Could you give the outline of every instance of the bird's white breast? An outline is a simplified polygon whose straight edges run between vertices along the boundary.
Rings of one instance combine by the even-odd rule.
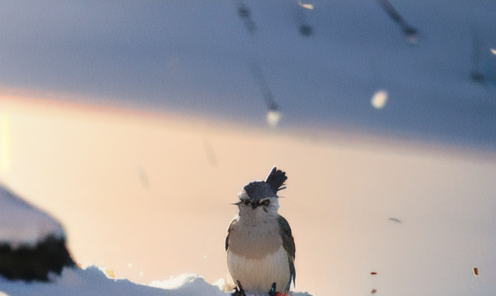
[[[236,254],[236,253],[230,250],[227,254],[227,264],[231,275],[235,283],[239,280],[244,290],[255,293],[266,293],[270,290],[273,283],[276,282],[277,291],[281,292],[285,290],[290,280],[290,273],[288,255],[282,246],[275,252],[267,255],[261,258],[250,258]]]

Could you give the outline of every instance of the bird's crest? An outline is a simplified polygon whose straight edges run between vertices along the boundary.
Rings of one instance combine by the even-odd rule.
[[[280,190],[282,190],[286,188],[284,183],[287,179],[286,173],[280,170],[278,170],[276,166],[274,166],[266,177],[265,182],[269,184],[272,190],[276,193]]]

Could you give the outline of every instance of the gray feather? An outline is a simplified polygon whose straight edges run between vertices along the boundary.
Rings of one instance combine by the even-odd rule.
[[[288,259],[290,266],[290,273],[291,277],[287,287],[288,291],[292,280],[295,285],[296,270],[294,266],[295,254],[296,250],[294,240],[291,229],[288,222],[284,217],[279,215],[278,221],[280,228],[280,232],[284,248],[288,255]]]
[[[233,221],[231,221],[231,223],[230,223],[228,228],[226,237],[225,242],[225,251],[227,251],[229,247],[229,238],[232,224],[233,224]]]

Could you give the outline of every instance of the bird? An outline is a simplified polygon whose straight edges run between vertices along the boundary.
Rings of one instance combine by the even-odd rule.
[[[276,295],[288,295],[291,283],[295,284],[296,273],[295,268],[295,255],[296,251],[294,239],[289,223],[284,217],[278,214],[279,204],[278,191],[285,189],[286,173],[273,166],[264,181],[254,181],[245,185],[238,194],[239,201],[233,204],[238,207],[238,213],[229,224],[225,241],[226,260],[229,272],[236,286],[234,296],[244,296],[245,291],[253,293],[267,293],[271,296]]]

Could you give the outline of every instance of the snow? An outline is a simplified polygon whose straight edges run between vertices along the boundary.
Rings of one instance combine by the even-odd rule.
[[[207,295],[209,296],[226,295],[217,288],[209,285],[201,278],[197,276],[179,277],[180,281],[174,279],[162,281],[162,285],[167,291],[154,287],[136,284],[124,279],[117,280],[108,278],[99,268],[92,266],[85,269],[64,268],[60,277],[55,279],[53,283],[42,283],[38,282],[28,283],[17,281],[8,281],[0,277],[0,290],[9,295],[31,295],[35,293],[40,296],[72,295],[76,296],[81,295],[142,295],[146,296],[153,295]],[[167,286],[170,281],[173,285]]]
[[[8,244],[12,249],[16,249],[21,246],[33,247],[40,241],[51,235],[56,238],[65,238],[64,230],[58,222],[46,214],[13,195],[9,190],[0,185],[0,243]]]
[[[117,295],[122,296],[133,295],[152,296],[157,295],[180,296],[192,296],[196,295],[207,296],[226,296],[231,294],[227,292],[223,292],[218,286],[208,284],[202,277],[194,274],[185,274],[158,281],[154,281],[149,285],[136,284],[125,279],[113,279],[106,276],[104,272],[95,266],[91,266],[84,269],[74,268],[64,268],[60,277],[55,277],[53,281],[49,283],[35,282],[28,283],[21,281],[8,281],[0,276],[0,296],[22,296],[26,295],[49,296],[62,296],[69,295],[73,296],[102,295]],[[308,296],[308,293],[292,292],[292,296]],[[248,293],[247,296],[253,295]]]

